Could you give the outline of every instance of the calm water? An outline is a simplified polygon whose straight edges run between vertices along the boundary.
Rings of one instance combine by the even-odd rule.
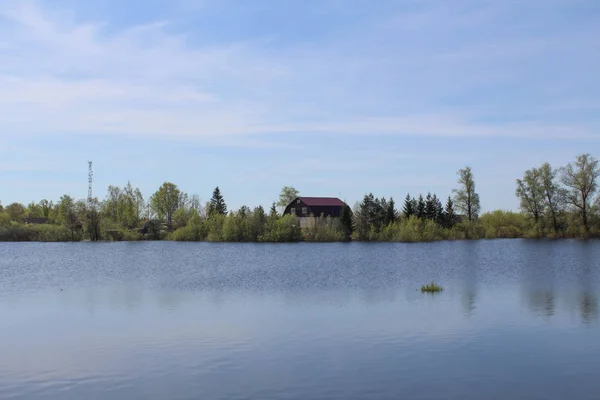
[[[600,241],[498,241],[421,244],[295,244],[291,245],[152,243],[0,244],[0,399],[508,399],[600,399],[600,325],[598,321],[598,297],[600,293]],[[416,289],[433,278],[447,288],[439,295],[422,294]]]

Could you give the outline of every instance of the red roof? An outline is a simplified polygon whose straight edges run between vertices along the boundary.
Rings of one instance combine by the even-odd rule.
[[[338,206],[342,207],[346,204],[338,198],[320,197],[298,197],[302,202],[308,206]]]

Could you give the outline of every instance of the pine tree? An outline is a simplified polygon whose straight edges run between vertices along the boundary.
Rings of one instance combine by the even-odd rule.
[[[454,205],[451,197],[449,195],[448,197],[444,211],[444,225],[448,228],[450,228],[455,225],[455,224],[457,220],[456,215],[454,209]]]
[[[417,202],[416,211],[416,216],[421,219],[422,219],[426,217],[426,205],[424,200],[421,194],[420,194]]]
[[[444,209],[443,205],[437,196],[434,193],[433,200],[436,211],[436,216],[435,221],[439,224],[443,224],[444,220]]]
[[[407,194],[407,195],[404,202],[402,211],[404,218],[408,219],[410,216],[414,215],[416,211],[414,205],[414,199],[411,198],[410,194]]]
[[[238,211],[238,215],[243,218],[249,216],[251,213],[251,211],[249,207],[244,205],[240,207]]]
[[[396,222],[396,221],[398,217],[397,212],[395,208],[395,203],[392,197],[387,203],[385,222],[385,226],[393,223]]]
[[[214,214],[227,215],[227,207],[219,188],[220,187],[216,187],[214,191],[211,199],[209,205],[209,216]]]
[[[360,213],[363,218],[369,226],[374,224],[376,220],[376,217],[379,200],[374,197],[372,193],[370,193],[364,197],[363,202],[359,206]]]
[[[277,218],[278,216],[277,207],[276,203],[273,203],[270,209],[269,217],[270,216],[272,218]]]
[[[377,232],[382,226],[386,225],[386,219],[388,203],[384,196],[380,199],[376,198],[375,205],[375,223]]]
[[[436,212],[434,200],[430,193],[428,193],[425,200],[425,216],[426,218],[431,220],[435,220],[436,216]]]
[[[375,226],[376,220],[378,199],[375,198],[371,192],[370,194],[365,195],[363,201],[358,204],[354,217],[355,223],[355,227],[359,240],[368,240],[371,228]]]
[[[349,240],[353,232],[354,228],[353,223],[352,212],[349,206],[344,205],[341,210],[340,216],[340,220],[342,231],[343,231],[345,240]]]

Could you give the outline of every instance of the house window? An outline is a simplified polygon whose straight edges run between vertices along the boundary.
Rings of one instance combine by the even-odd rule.
[[[291,208],[290,211],[291,214],[295,214],[296,213],[296,209],[295,208]]]
[[[302,214],[305,215],[307,214],[307,207],[303,207],[302,210]]]
[[[299,199],[297,199],[297,204],[300,204],[301,202],[301,200]]]

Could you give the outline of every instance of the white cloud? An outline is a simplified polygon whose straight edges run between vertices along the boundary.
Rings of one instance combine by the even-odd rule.
[[[456,137],[499,136],[597,139],[596,126],[573,122],[558,125],[540,118],[518,122],[483,123],[477,110],[459,105],[451,107],[447,99],[486,85],[517,82],[513,63],[568,45],[568,40],[588,38],[577,42],[580,48],[590,41],[588,31],[546,38],[506,36],[495,41],[459,40],[453,32],[462,29],[478,29],[494,20],[496,13],[506,18],[506,6],[484,6],[470,10],[468,1],[456,10],[442,6],[422,7],[416,12],[390,17],[387,23],[359,27],[344,35],[334,35],[321,41],[290,44],[279,50],[271,49],[260,39],[214,45],[199,45],[175,23],[168,20],[114,30],[107,29],[107,21],[82,22],[72,11],[51,9],[50,2],[43,3],[12,1],[0,6],[0,131],[12,134],[119,134],[181,137],[188,139],[208,138],[226,143],[240,136],[296,132],[407,135]],[[452,39],[436,44],[434,35],[448,32]],[[430,34],[428,41],[418,37],[425,32]]]

